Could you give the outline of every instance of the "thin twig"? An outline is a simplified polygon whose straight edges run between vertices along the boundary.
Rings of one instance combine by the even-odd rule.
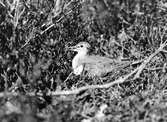
[[[167,53],[167,50],[162,50],[162,52]]]
[[[41,32],[41,36],[42,35],[51,28],[54,27],[55,24],[51,24],[50,26],[45,29],[45,30]]]
[[[6,6],[1,0],[0,3],[3,7],[7,7]]]
[[[22,45],[20,49],[24,48],[31,40],[34,36],[35,30],[36,29],[32,29],[32,30],[27,38],[27,39],[24,45]]]
[[[64,81],[64,83],[68,80],[73,73],[72,71]]]
[[[160,70],[167,69],[167,67],[163,68],[165,67],[157,67],[153,68],[145,68],[145,70],[150,71],[156,71]]]

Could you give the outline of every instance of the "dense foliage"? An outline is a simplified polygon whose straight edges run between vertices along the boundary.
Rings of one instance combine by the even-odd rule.
[[[0,105],[0,121],[5,122],[88,122],[135,121],[167,121],[166,115],[167,107],[166,83],[167,83],[166,51],[167,27],[167,2],[156,0],[66,0],[1,0],[0,3]],[[116,72],[107,74],[103,82],[99,82],[97,78],[90,78],[86,76],[76,76],[72,73],[71,60],[75,54],[67,50],[68,46],[74,45],[82,41],[86,41],[90,43],[92,47],[91,53],[119,60],[127,60],[133,62],[138,62],[133,65],[120,70]],[[71,90],[90,85],[101,85],[109,83],[128,74],[139,66],[142,72],[138,72],[138,76],[134,74],[123,82],[105,89],[87,89],[75,94],[55,94],[66,90]],[[163,46],[162,50],[158,50]]]

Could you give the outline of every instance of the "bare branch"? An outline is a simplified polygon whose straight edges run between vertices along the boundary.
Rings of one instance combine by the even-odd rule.
[[[155,52],[145,59],[141,65],[139,66],[139,70],[138,71],[134,77],[134,79],[139,78],[141,73],[142,73],[143,69],[145,69],[146,65],[150,62],[152,58],[156,56],[156,55],[162,51],[164,50],[162,49],[166,46],[167,46],[166,42],[164,42],[164,43],[160,45],[160,46]]]
[[[167,51],[166,50],[162,50],[162,52],[167,53]]]
[[[6,6],[1,0],[0,3],[3,7],[7,7]]]
[[[109,83],[108,83],[101,85],[90,85],[82,87],[72,90],[58,91],[52,92],[51,95],[54,95],[52,96],[57,95],[68,95],[77,94],[81,92],[82,91],[92,89],[106,89],[114,85],[123,83],[130,77],[138,71],[138,68],[135,69],[130,73],[126,75],[123,77],[121,77],[118,79]]]

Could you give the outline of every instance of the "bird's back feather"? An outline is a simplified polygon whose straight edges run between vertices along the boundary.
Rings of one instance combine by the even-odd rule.
[[[86,71],[88,75],[92,77],[93,76],[100,76],[104,75],[109,72],[111,72],[115,70],[117,70],[124,67],[128,66],[131,63],[129,62],[123,62],[111,59],[106,57],[98,56],[87,56],[83,62],[84,64],[84,71]]]

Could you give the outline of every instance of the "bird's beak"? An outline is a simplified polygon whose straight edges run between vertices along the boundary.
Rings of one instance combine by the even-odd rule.
[[[67,47],[68,50],[70,50],[74,51],[76,48],[76,46],[70,46],[72,47]]]

